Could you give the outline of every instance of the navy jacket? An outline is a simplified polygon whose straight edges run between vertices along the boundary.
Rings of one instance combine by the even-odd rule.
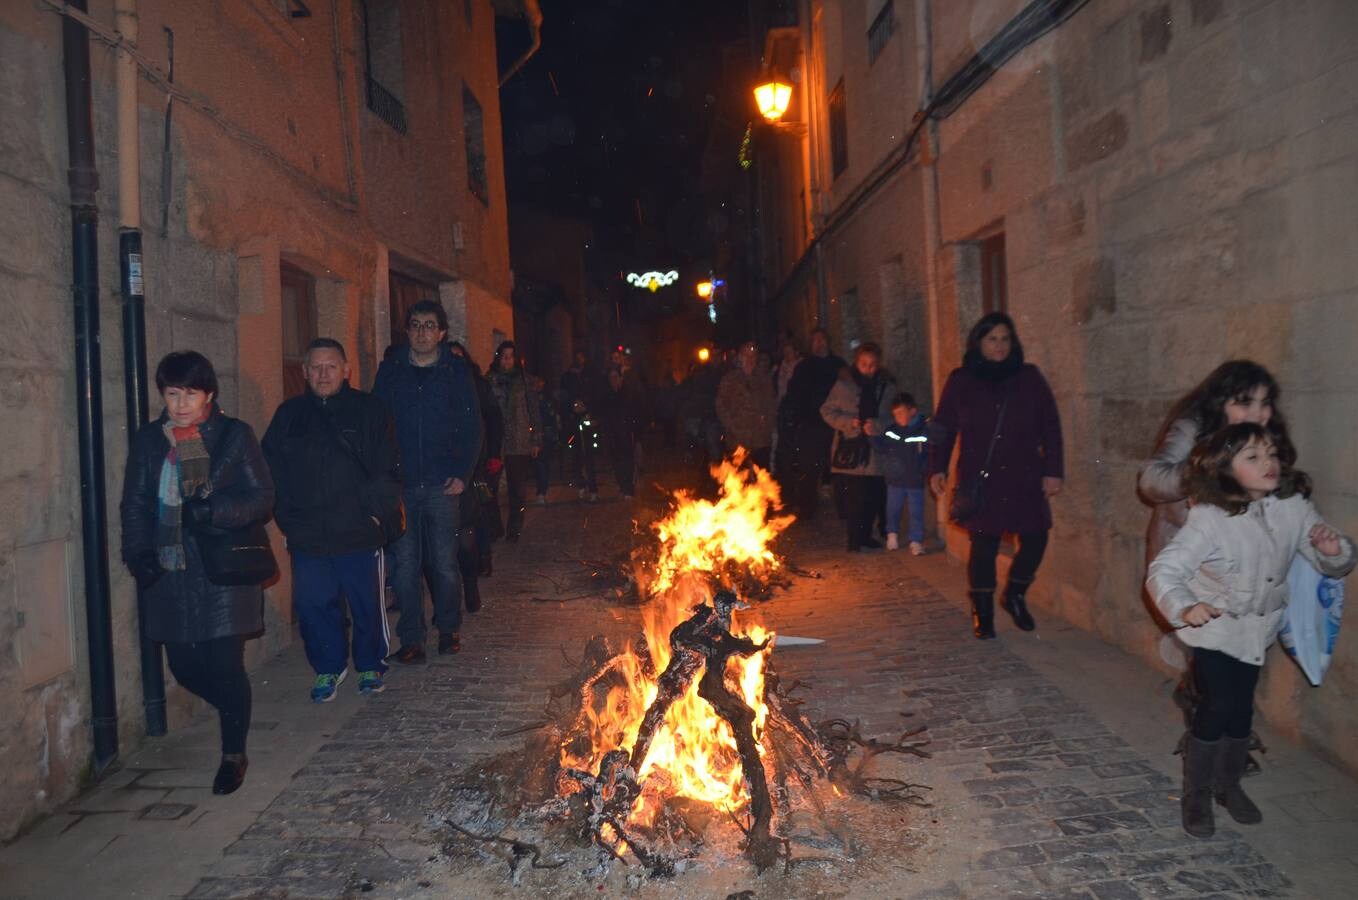
[[[385,403],[394,415],[405,489],[409,490],[440,485],[449,478],[457,478],[470,485],[483,442],[483,430],[475,383],[467,363],[440,344],[438,359],[422,377],[410,361],[408,348],[402,347],[389,354],[379,367],[372,393]]]
[[[893,420],[882,434],[873,438],[874,449],[879,453],[881,468],[887,485],[898,487],[922,489],[925,484],[928,458],[927,421],[922,414],[916,413],[903,428]]]
[[[372,395],[351,388],[345,382],[334,396],[322,399],[309,389],[279,406],[261,444],[272,475],[276,493],[275,518],[291,549],[313,555],[325,556],[377,549],[403,531],[400,461],[391,416],[385,405]]]

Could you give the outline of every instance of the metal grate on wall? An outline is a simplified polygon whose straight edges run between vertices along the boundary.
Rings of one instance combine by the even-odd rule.
[[[368,108],[381,119],[401,134],[407,134],[407,124],[405,110],[401,101],[369,74],[366,78]]]
[[[868,55],[870,64],[874,62],[888,43],[895,29],[894,4],[893,0],[887,0],[868,30]]]

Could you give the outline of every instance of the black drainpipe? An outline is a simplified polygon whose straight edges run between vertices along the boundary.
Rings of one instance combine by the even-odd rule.
[[[83,554],[95,774],[103,772],[118,756],[118,733],[112,643],[104,465],[97,253],[98,217],[95,196],[98,189],[98,175],[95,163],[89,42],[85,27],[68,16],[62,18],[69,160],[68,179],[71,195],[76,396],[81,494]],[[87,13],[87,0],[71,0],[70,7]]]
[[[124,382],[129,451],[135,434],[148,420],[144,282],[142,264],[142,233],[140,229],[122,229],[119,234],[120,268],[122,294]],[[147,736],[164,736],[167,732],[165,685],[161,649],[146,633],[145,609],[138,595],[140,652],[145,726]]]

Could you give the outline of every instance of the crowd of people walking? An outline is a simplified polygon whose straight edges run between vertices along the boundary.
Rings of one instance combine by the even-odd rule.
[[[614,352],[601,375],[580,352],[554,389],[526,371],[512,341],[502,342],[484,374],[461,344],[449,341],[443,306],[426,300],[409,307],[405,343],[389,348],[369,393],[353,388],[346,348],[328,337],[311,342],[304,361],[305,393],[282,402],[259,443],[250,425],[222,413],[213,364],[196,351],[170,353],[155,371],[165,411],[133,436],[122,498],[122,559],[138,584],[148,637],[163,644],[175,680],[218,710],[222,757],[212,790],[230,794],[244,782],[251,701],[243,644],[263,629],[262,586],[278,573],[264,523],[274,517],[291,556],[293,599],[317,702],[331,701],[353,665],[360,694],[381,693],[389,662],[425,662],[425,589],[430,593],[439,654],[459,652],[463,617],[482,608],[478,580],[493,573],[491,544],[523,535],[529,485],[546,504],[553,458],[564,453],[567,476],[584,502],[599,500],[598,459],[607,458],[623,499],[635,494],[643,429],[656,419],[668,441],[684,435],[690,452],[706,466],[743,448],[748,463],[770,469],[781,484],[787,508],[803,521],[814,521],[824,485],[844,523],[847,550],[927,550],[926,490],[931,491],[971,542],[966,569],[973,635],[993,640],[995,599],[1023,632],[1037,627],[1028,600],[1053,527],[1051,501],[1064,486],[1063,440],[1057,400],[1040,370],[1027,361],[1014,320],[1002,313],[986,314],[970,331],[961,365],[946,378],[932,418],[883,366],[883,351],[874,342],[857,343],[848,362],[832,353],[827,332],[813,331],[805,356],[788,338],[770,360],[753,341],[650,393],[625,351]],[[1172,410],[1137,483],[1143,499],[1154,506],[1148,538],[1148,595],[1163,627],[1191,649],[1189,728],[1184,740],[1183,827],[1195,837],[1212,835],[1214,800],[1238,823],[1258,823],[1263,815],[1239,786],[1249,760],[1254,694],[1265,652],[1284,625],[1290,567],[1299,562],[1337,579],[1355,568],[1354,543],[1320,519],[1278,403],[1278,381],[1253,361],[1223,363]],[[998,588],[997,557],[1007,535],[1017,542],[1002,591]],[[400,613],[394,652],[385,615],[388,584]]]

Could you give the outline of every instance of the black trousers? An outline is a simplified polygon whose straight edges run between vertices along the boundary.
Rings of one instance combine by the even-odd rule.
[[[522,531],[525,503],[525,488],[532,475],[532,457],[526,454],[516,454],[503,457],[505,481],[508,489],[508,515],[506,525],[506,534],[510,537],[517,537]],[[496,500],[498,503],[498,478],[496,484]]]
[[[1252,729],[1253,699],[1261,667],[1244,662],[1220,651],[1200,648],[1193,648],[1193,673],[1199,696],[1199,702],[1195,711],[1191,730],[1194,737],[1204,741],[1215,741],[1224,736],[1240,739],[1248,737]]]
[[[847,541],[849,550],[856,550],[870,539],[872,526],[885,504],[885,482],[882,476],[840,474],[837,479],[842,490],[845,502]]]
[[[969,590],[979,592],[994,591],[997,586],[996,561],[1002,536],[971,532],[970,537],[970,552],[967,566]],[[1048,530],[1018,534],[1019,548],[1012,561],[1008,579],[1008,585],[1025,588],[1031,584],[1045,553],[1049,534]]]
[[[244,754],[251,713],[252,693],[243,660],[245,637],[229,636],[212,640],[188,643],[168,642],[164,645],[169,667],[178,683],[216,708],[219,713],[222,754]]]
[[[790,464],[787,476],[788,495],[785,499],[791,507],[792,512],[800,518],[807,519],[814,517],[818,506],[820,486],[824,478],[826,465],[810,466],[799,463]]]

